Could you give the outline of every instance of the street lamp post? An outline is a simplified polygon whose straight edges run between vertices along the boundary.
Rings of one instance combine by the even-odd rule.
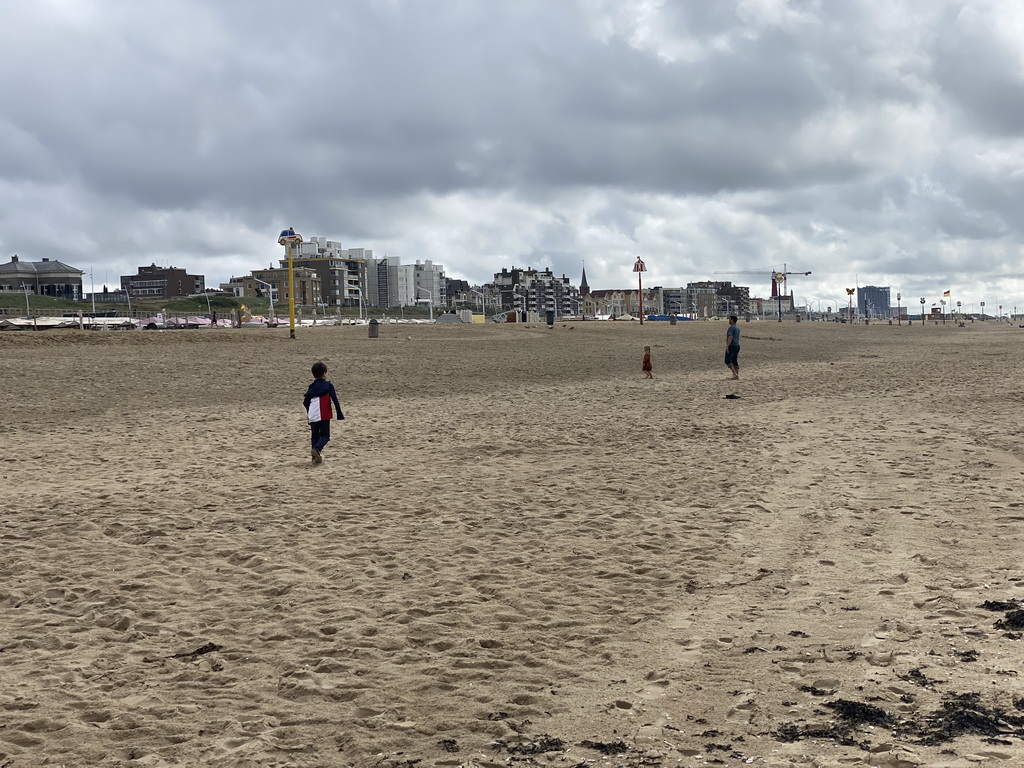
[[[358,296],[359,319],[362,320],[364,319],[364,304],[363,293],[360,286],[348,286],[357,290]]]
[[[922,296],[919,300],[921,305],[921,324],[923,328],[925,321],[924,306],[926,302],[926,298]]]
[[[482,292],[470,289],[472,293],[480,297],[480,301],[481,315],[486,317],[486,309],[485,296]]]
[[[203,295],[207,302],[208,306],[208,314],[212,323],[212,306],[210,302],[209,295],[205,290],[202,295]],[[129,299],[129,307],[130,305],[130,297]]]
[[[432,322],[434,318],[433,311],[432,292],[428,290],[418,286],[416,288],[417,291],[421,291],[428,294],[429,317]]]
[[[852,326],[853,323],[853,316],[852,299],[856,289],[847,288],[846,291],[848,296],[849,306],[849,321]]]
[[[637,259],[633,266],[633,270],[638,276],[638,301],[640,313],[640,324],[643,325],[644,317],[642,285],[642,273],[646,270],[646,266],[640,257],[637,257]]]
[[[940,302],[942,318],[942,324],[946,324],[946,318],[945,307],[946,303],[944,299],[941,299]]]
[[[274,323],[276,326],[276,321],[274,305],[274,289],[271,284],[253,277],[255,282],[256,282],[267,287],[270,304],[270,310],[271,316],[270,321]],[[271,328],[270,322],[266,325]]]
[[[286,251],[288,270],[289,313],[290,325],[290,338],[295,340],[295,302],[293,256],[295,246],[300,245],[303,241],[302,236],[294,232],[293,228],[289,227],[288,229],[282,231],[279,236],[279,244],[284,246]]]
[[[125,289],[129,315],[129,329],[132,329],[134,327],[132,323],[133,318],[132,313],[130,294],[130,283]]]
[[[521,309],[518,311],[525,314],[526,310],[526,297],[520,294],[513,290],[512,294],[513,298],[517,298],[520,299],[520,305]],[[520,287],[517,284],[516,288]]]
[[[29,299],[29,285],[24,283],[21,285],[25,295],[26,307],[26,317],[31,319],[31,313]]]
[[[897,307],[898,325],[901,325],[901,311],[900,306],[901,294],[897,292]]]

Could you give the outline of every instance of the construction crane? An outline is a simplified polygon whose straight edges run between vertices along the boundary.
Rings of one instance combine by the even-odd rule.
[[[717,271],[713,274],[720,275],[771,275],[771,297],[778,300],[778,320],[782,323],[782,295],[788,295],[788,283],[787,279],[789,275],[810,275],[812,271],[788,271],[788,265],[784,264],[781,271],[777,270]]]
[[[762,270],[732,271],[717,271],[713,274],[720,275],[738,275],[742,274],[751,275],[771,275],[771,294],[772,298],[782,295],[786,295],[788,290],[788,284],[787,279],[789,275],[812,275],[811,271],[789,271],[786,264],[781,271],[775,270],[768,271]]]

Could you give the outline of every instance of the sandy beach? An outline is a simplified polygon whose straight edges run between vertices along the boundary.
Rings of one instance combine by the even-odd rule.
[[[337,766],[347,768],[730,765],[894,768],[1024,764],[1023,600],[1024,596],[1024,448],[1020,440],[1024,330],[1005,324],[867,326],[742,321],[741,381],[730,381],[723,360],[726,323],[572,323],[544,325],[385,325],[374,340],[363,326],[265,330],[0,333],[0,510],[0,768],[39,766]],[[334,425],[322,466],[312,467],[302,399],[314,360],[326,361],[348,419]],[[639,366],[645,345],[652,345],[654,381],[645,380]]]

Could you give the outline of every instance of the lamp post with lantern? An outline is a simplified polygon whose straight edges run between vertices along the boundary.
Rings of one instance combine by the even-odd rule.
[[[640,257],[637,257],[636,261],[633,267],[633,271],[638,274],[638,300],[640,315],[640,323],[642,326],[644,319],[643,299],[642,290],[642,273],[646,270],[646,266]]]
[[[303,242],[302,236],[294,232],[293,228],[290,227],[280,233],[278,242],[285,247],[288,267],[288,283],[289,301],[290,331],[289,335],[290,339],[295,339],[295,301],[293,260],[294,248]]]

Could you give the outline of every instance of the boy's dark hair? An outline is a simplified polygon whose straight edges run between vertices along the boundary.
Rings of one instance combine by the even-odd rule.
[[[730,315],[728,319],[736,322],[738,322],[738,317],[735,315]]]
[[[317,362],[313,364],[311,369],[312,375],[317,379],[323,378],[326,374],[328,369],[325,363],[321,362]]]

